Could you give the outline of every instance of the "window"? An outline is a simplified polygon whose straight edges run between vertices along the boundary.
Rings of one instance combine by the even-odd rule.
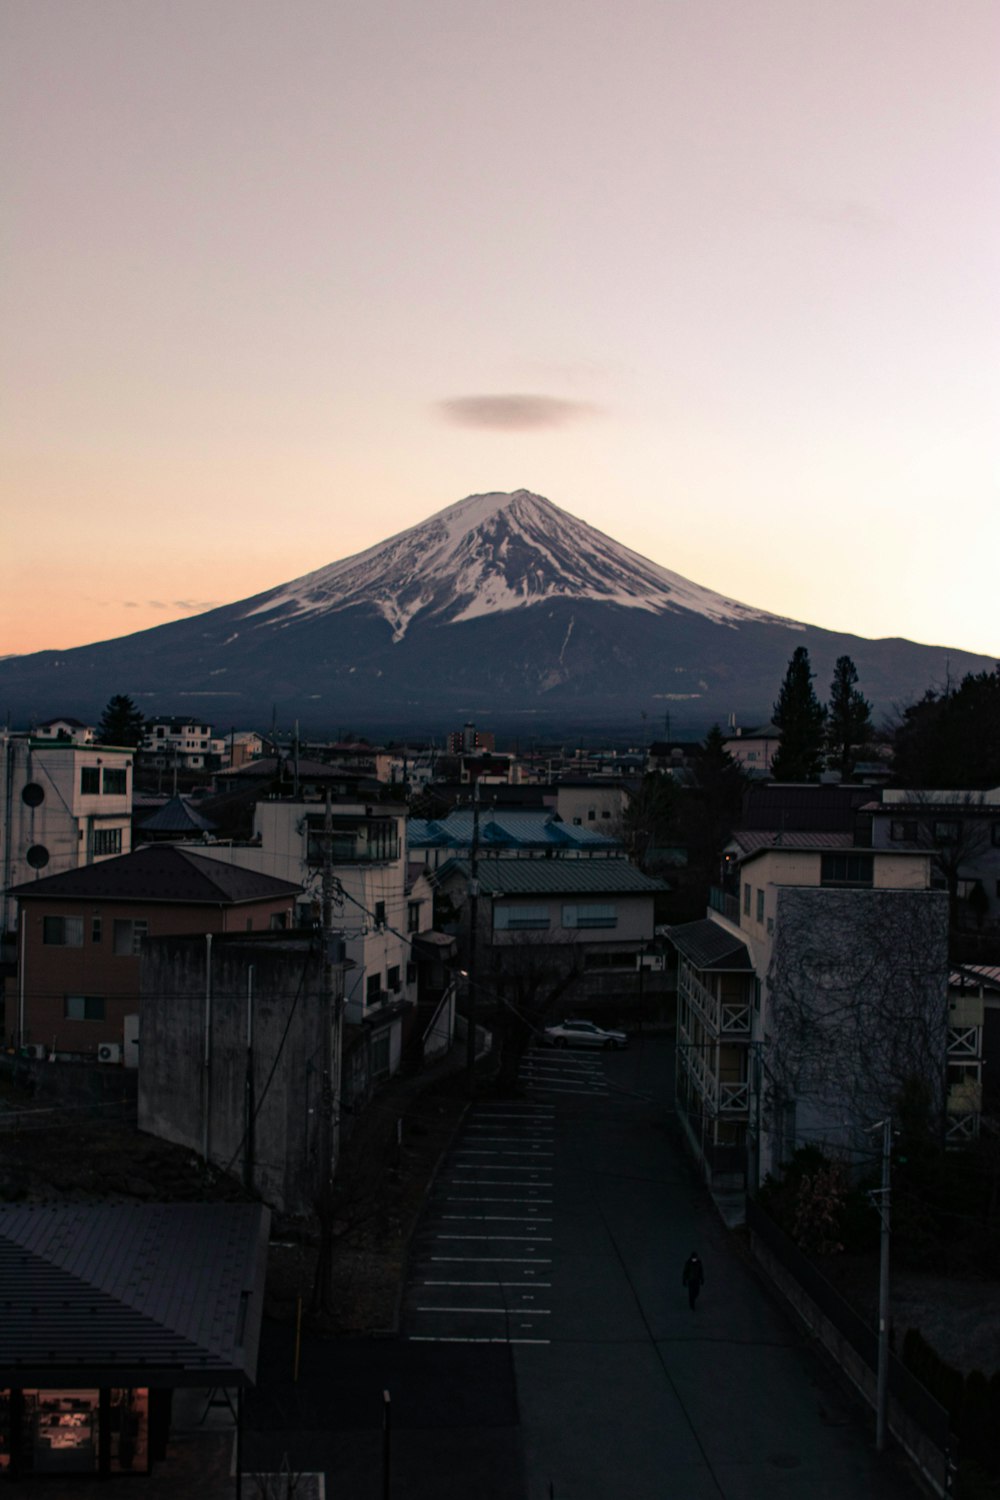
[[[961,820],[955,819],[940,819],[934,821],[932,825],[932,836],[935,843],[940,844],[955,844],[960,839],[962,827]]]
[[[80,775],[80,792],[84,795],[100,794],[100,769],[96,767],[82,767]]]
[[[611,815],[610,810],[604,810],[601,815],[603,819],[610,819]]]
[[[96,856],[120,854],[122,850],[122,830],[118,828],[100,828],[93,831],[93,854]]]
[[[752,892],[752,888],[749,882],[743,884],[743,911],[745,915],[749,916],[751,912]]]
[[[594,808],[589,808],[587,815],[588,821],[596,821],[596,812]]]
[[[134,956],[140,953],[142,940],[147,936],[148,924],[145,920],[115,920],[113,925],[113,951],[116,956]]]
[[[53,946],[82,947],[84,938],[84,918],[72,917],[46,916],[43,920],[43,944]]]
[[[376,973],[367,975],[366,984],[366,1004],[370,1005],[379,1004],[382,994],[380,973]]]
[[[273,931],[283,930],[287,928],[287,913],[283,912],[279,912],[270,914],[269,923],[269,928]]]
[[[127,790],[127,771],[122,768],[107,768],[103,769],[103,793],[108,794],[125,794]]]
[[[390,1033],[388,1029],[384,1029],[373,1037],[371,1044],[370,1061],[371,1072],[373,1077],[388,1075],[390,1068]]]
[[[381,900],[375,902],[374,913],[374,918],[375,922],[378,927],[383,927],[386,922],[386,902]]]
[[[826,886],[844,886],[870,888],[874,885],[874,860],[871,854],[822,854],[821,859],[821,885]]]
[[[513,905],[494,907],[494,930],[500,931],[533,930],[548,930],[550,923],[550,915],[548,905]]]
[[[100,916],[93,916],[91,922],[91,942],[100,942],[102,937],[102,920]]]
[[[582,819],[579,817],[574,817],[572,821],[574,826],[582,826]]]
[[[410,933],[418,932],[420,924],[420,909],[421,903],[418,901],[408,903],[407,912],[407,932]]]
[[[916,820],[904,819],[892,819],[890,823],[890,840],[895,841],[916,842],[918,838],[918,825]]]
[[[64,1018],[75,1020],[90,1020],[103,1021],[105,1017],[105,1001],[103,997],[76,995],[66,995],[64,999]]]
[[[991,842],[994,847],[1000,847],[1000,822],[994,822],[991,826]]]
[[[562,909],[562,926],[569,929],[578,928],[615,928],[617,924],[617,907],[612,904],[591,903],[586,905],[565,905]]]
[[[765,892],[758,889],[756,893],[756,919],[758,923],[764,922],[765,908]]]
[[[401,987],[400,968],[397,964],[389,967],[387,973],[387,986],[390,992],[398,993]]]

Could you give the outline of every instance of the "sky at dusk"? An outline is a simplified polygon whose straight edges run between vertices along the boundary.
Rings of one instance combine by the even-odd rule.
[[[733,598],[824,627],[999,653],[997,472],[1000,226],[1000,8],[991,0],[424,0],[6,0],[0,23],[0,178],[4,210],[0,655],[104,640],[253,594],[374,544],[470,493],[528,487],[660,564]]]

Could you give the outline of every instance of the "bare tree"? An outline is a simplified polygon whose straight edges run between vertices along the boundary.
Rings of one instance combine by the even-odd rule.
[[[556,936],[550,933],[520,932],[493,948],[491,981],[498,1007],[496,1037],[499,1053],[499,1081],[511,1085],[516,1079],[521,1059],[532,1039],[552,1018],[557,1004],[572,993],[583,971],[581,946],[567,934]]]
[[[947,1023],[947,903],[941,891],[836,890],[789,886],[779,891],[772,956],[767,979],[765,1065],[771,1084],[768,1102],[771,1130],[780,1129],[780,1107],[797,1106],[798,1126],[810,1144],[859,1145],[865,1127],[892,1110],[905,1086],[916,1078],[928,1085],[933,1111],[943,1110]]]

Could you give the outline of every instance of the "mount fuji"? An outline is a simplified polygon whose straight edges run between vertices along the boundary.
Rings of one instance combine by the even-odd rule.
[[[471,495],[376,546],[249,599],[117,639],[62,652],[46,651],[0,661],[0,704],[19,719],[69,712],[93,720],[113,692],[128,692],[145,713],[182,713],[220,725],[260,723],[276,711],[286,726],[296,717],[306,733],[325,733],[339,726],[401,733],[440,732],[459,716],[526,733],[580,729],[637,728],[642,715],[657,723],[670,714],[676,731],[694,735],[734,713],[745,721],[768,718],[789,658],[797,645],[808,647],[822,698],[838,655],[853,657],[864,693],[881,709],[910,700],[946,677],[992,668],[990,658],[896,639],[875,641],[818,629],[724,597],[637,554],[538,495],[520,491]]]

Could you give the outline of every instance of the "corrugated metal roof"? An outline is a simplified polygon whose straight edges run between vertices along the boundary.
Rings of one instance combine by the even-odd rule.
[[[487,894],[500,895],[528,893],[550,894],[649,894],[670,889],[666,883],[643,874],[626,859],[613,857],[605,859],[568,859],[558,860],[530,859],[510,859],[485,862],[479,865],[478,876],[482,891]]]
[[[0,1207],[0,1382],[30,1384],[73,1372],[85,1387],[87,1371],[141,1372],[144,1383],[180,1384],[242,1384],[255,1378],[262,1310],[269,1212],[257,1204],[103,1205]]]
[[[109,860],[17,886],[10,893],[21,898],[104,900],[145,902],[164,901],[191,904],[229,904],[299,894],[299,885],[161,843]]]
[[[753,970],[747,946],[718,923],[707,918],[690,923],[666,927],[666,934],[685,958],[698,970]]]
[[[550,809],[499,811],[490,808],[480,811],[479,838],[482,847],[587,848],[610,851],[620,846],[618,841],[584,825],[568,824],[558,819]],[[408,825],[409,847],[450,847],[466,849],[471,847],[474,819],[471,809],[457,809],[443,819],[429,820],[411,819]]]

